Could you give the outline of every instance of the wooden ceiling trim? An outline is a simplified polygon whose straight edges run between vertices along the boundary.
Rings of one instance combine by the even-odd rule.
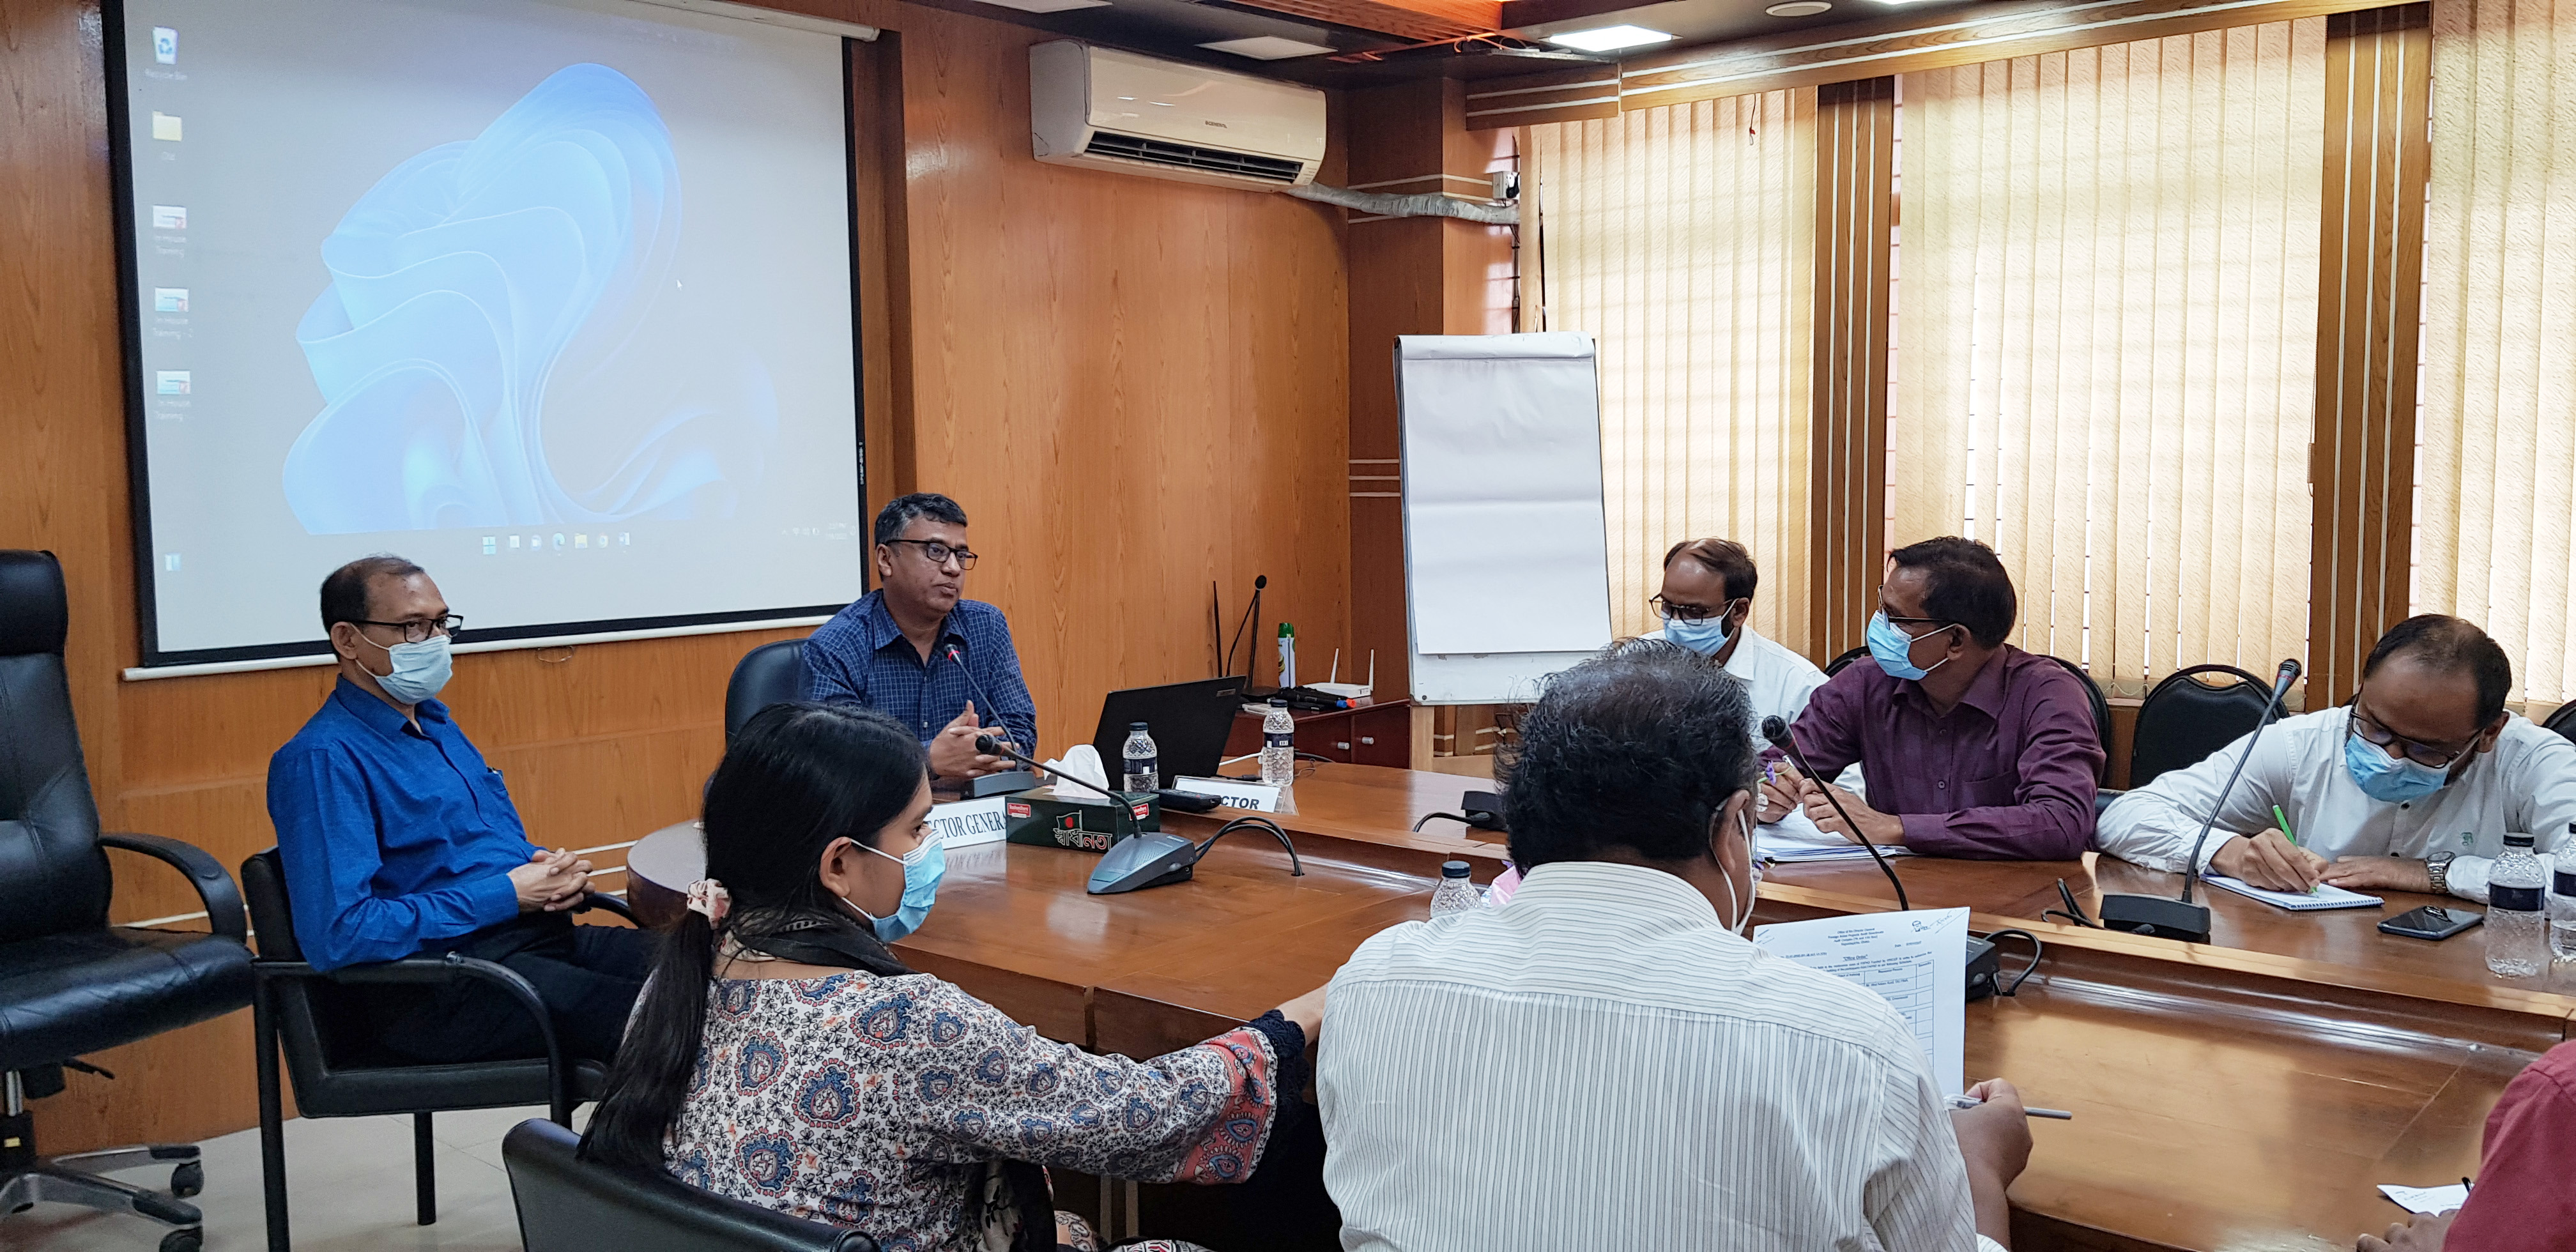
[[[1501,7],[1499,0],[1415,0],[1409,4],[1386,3],[1381,0],[1230,0],[1235,4],[1382,34],[1421,43],[1441,42],[1493,33],[1498,29]]]
[[[1471,129],[1544,123],[1772,90],[1814,86],[2218,29],[2383,8],[2386,0],[2097,0],[2075,4],[2032,0],[2022,4],[1992,6],[1931,22],[1884,19],[1726,45],[1686,49],[1635,58],[1620,64],[1616,93],[1599,89],[1600,72],[1579,70],[1519,79],[1491,80],[1469,92],[1467,118]],[[1596,83],[1591,91],[1550,97],[1546,85],[1579,76]]]

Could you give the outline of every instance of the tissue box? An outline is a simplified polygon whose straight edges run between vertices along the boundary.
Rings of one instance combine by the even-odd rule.
[[[1005,801],[1006,839],[1009,843],[1068,848],[1105,853],[1117,838],[1117,815],[1105,798],[1094,796],[1086,801],[1058,797],[1050,786],[1009,795]],[[1128,799],[1134,832],[1159,832],[1159,798],[1150,792],[1122,793]]]

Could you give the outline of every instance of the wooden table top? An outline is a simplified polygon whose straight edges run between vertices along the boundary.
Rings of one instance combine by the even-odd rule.
[[[1969,1075],[2011,1077],[2035,1104],[2076,1110],[2073,1123],[2039,1122],[2031,1167],[2013,1189],[2018,1247],[2332,1249],[2401,1216],[2373,1190],[2378,1182],[2436,1185],[2475,1172],[2483,1118],[2507,1080],[2576,1022],[2576,985],[2487,978],[2477,931],[2436,945],[2376,933],[2377,919],[2425,901],[2392,895],[2386,911],[2292,914],[2224,893],[2212,901],[2220,942],[2195,946],[2034,921],[2062,875],[2090,911],[2102,890],[2171,890],[2175,877],[2088,855],[2084,862],[2000,863],[1908,858],[1899,865],[1917,907],[1971,906],[1977,931],[2015,925],[2041,936],[2049,956],[2019,996],[1971,1006],[1966,1044]],[[1208,1037],[1324,982],[1364,938],[1387,926],[1425,917],[1437,861],[1462,855],[1489,877],[1501,847],[1447,822],[1407,832],[1419,813],[1447,809],[1482,780],[1335,765],[1298,783],[1296,810],[1277,817],[1296,837],[1308,873],[1295,878],[1274,842],[1234,836],[1210,851],[1193,882],[1111,897],[1085,895],[1092,854],[1000,844],[953,850],[932,922],[898,947],[916,967],[948,978],[1050,1036],[1142,1057]],[[1891,894],[1872,866],[1776,866],[1764,886],[1757,922],[1886,908]],[[1173,830],[1214,829],[1211,816],[1172,815]]]

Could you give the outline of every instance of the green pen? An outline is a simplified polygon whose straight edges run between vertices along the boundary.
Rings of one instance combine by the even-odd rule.
[[[2275,804],[2272,808],[2278,827],[2294,847],[2301,846],[2299,838],[2291,827],[2281,806]],[[2307,894],[2314,895],[2317,889],[2313,886],[2307,890]]]

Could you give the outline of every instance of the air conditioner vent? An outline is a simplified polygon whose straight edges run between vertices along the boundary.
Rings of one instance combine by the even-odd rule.
[[[1296,184],[1305,166],[1301,161],[1251,155],[1104,131],[1094,131],[1084,149],[1084,155],[1135,161],[1159,166],[1181,168],[1287,184]]]

